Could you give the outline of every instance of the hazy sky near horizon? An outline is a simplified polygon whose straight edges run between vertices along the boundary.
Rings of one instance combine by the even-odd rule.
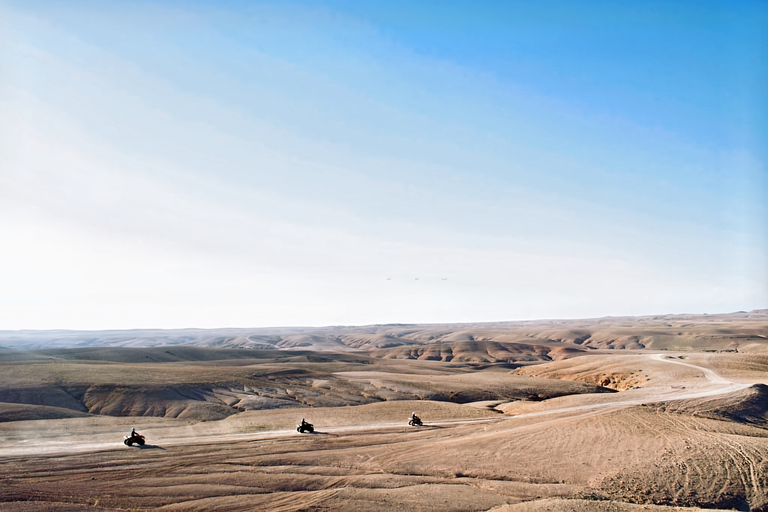
[[[768,308],[768,1],[529,2],[411,1],[152,2],[0,1],[0,329],[272,326],[481,321],[675,313],[713,313]]]

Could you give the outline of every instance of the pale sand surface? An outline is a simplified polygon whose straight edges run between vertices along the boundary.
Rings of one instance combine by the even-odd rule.
[[[760,510],[768,504],[768,431],[759,419],[739,421],[740,405],[756,384],[768,382],[761,355],[698,353],[600,353],[508,371],[436,373],[428,377],[401,371],[409,363],[401,361],[395,374],[340,369],[337,376],[345,381],[363,381],[372,389],[393,388],[396,393],[425,381],[440,391],[491,386],[494,392],[517,389],[512,384],[529,375],[541,384],[542,377],[592,382],[606,379],[621,392],[576,394],[540,400],[488,400],[462,404],[424,400],[384,401],[356,406],[246,411],[215,421],[143,417],[126,418],[99,416],[0,423],[0,508],[12,510],[156,509],[185,510],[441,510],[516,510],[685,510],[675,507],[701,505],[725,509]],[[148,447],[128,448],[120,442],[132,425],[147,436]],[[303,416],[316,425],[316,434],[298,435],[294,426]],[[408,427],[406,421],[413,410],[427,423],[423,428]]]

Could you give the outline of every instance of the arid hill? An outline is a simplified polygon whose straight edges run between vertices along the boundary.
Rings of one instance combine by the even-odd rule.
[[[755,384],[747,388],[713,398],[702,398],[682,400],[674,400],[644,405],[650,409],[666,413],[672,413],[704,418],[748,424],[768,430],[768,385],[762,384]]]
[[[518,353],[504,354],[510,344],[519,344],[530,347],[527,351],[533,361],[545,360],[548,353],[556,348],[578,353],[596,349],[711,350],[750,352],[765,351],[768,343],[768,309],[713,315],[663,315],[639,317],[611,317],[581,320],[552,320],[463,324],[425,325],[391,325],[279,328],[258,328],[98,331],[0,331],[0,347],[16,349],[43,349],[60,348],[190,346],[214,348],[284,349],[340,352],[345,351],[376,351],[377,357],[438,359],[442,360],[515,361]],[[476,346],[472,343],[492,343],[490,351],[487,345]]]
[[[462,325],[220,330],[2,333],[0,360],[0,508],[20,511],[73,510],[470,511],[578,511],[655,512],[710,509],[768,512],[768,310],[726,315],[691,315]],[[121,440],[133,426],[148,438],[143,448],[125,446]],[[295,426],[302,417],[315,424],[315,434],[297,434]],[[425,421],[420,428],[406,424],[413,411]]]
[[[4,476],[0,499],[14,510],[120,510],[124,509],[213,510],[425,510],[470,511],[563,510],[648,511],[713,509],[766,510],[768,503],[768,431],[759,423],[765,408],[763,397],[768,374],[733,369],[743,354],[688,352],[682,360],[679,354],[598,354],[540,365],[580,366],[589,358],[626,374],[639,369],[647,379],[645,385],[616,393],[586,393],[562,395],[542,400],[512,400],[499,405],[415,400],[378,401],[358,406],[297,408],[244,411],[217,421],[202,422],[156,417],[87,416],[0,423],[0,471]],[[402,372],[388,377],[384,371],[339,371],[349,381],[375,383],[387,389],[429,379],[434,385],[504,387],[506,370],[422,373],[427,366],[441,367],[447,362],[385,361]],[[125,447],[119,441],[132,425],[145,434],[149,444],[143,449]],[[317,426],[314,435],[299,435],[293,427],[304,416]],[[404,421],[414,409],[426,422],[422,428],[408,427]],[[713,372],[713,361],[732,369],[728,380]],[[760,375],[763,382],[747,383]]]
[[[66,418],[74,412],[118,416],[154,416],[200,420],[216,420],[248,410],[359,405],[390,400],[428,400],[464,403],[480,401],[541,400],[561,395],[613,391],[590,384],[509,375],[508,367],[446,364],[435,361],[404,361],[380,359],[359,354],[297,351],[230,349],[205,349],[194,347],[167,348],[98,348],[0,352],[0,420],[34,419],[40,414],[49,419],[56,409]],[[45,406],[45,410],[19,409],[18,404]]]

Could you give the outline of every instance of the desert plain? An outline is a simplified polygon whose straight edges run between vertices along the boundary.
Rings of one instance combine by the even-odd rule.
[[[768,309],[719,315],[683,315],[475,324],[256,329],[97,331],[1,331],[0,341],[0,510],[133,510],[546,511],[768,510]],[[133,427],[147,437],[145,447],[127,447],[122,439]],[[313,434],[298,434],[296,424],[304,417],[316,427]],[[425,421],[420,428],[406,424],[413,411]]]

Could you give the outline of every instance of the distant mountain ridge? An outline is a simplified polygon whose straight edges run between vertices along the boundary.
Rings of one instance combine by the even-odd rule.
[[[384,358],[407,359],[499,361],[509,359],[513,352],[516,360],[525,352],[532,359],[551,359],[574,356],[582,352],[604,349],[616,350],[629,349],[730,351],[768,352],[768,309],[712,315],[692,315],[688,314],[567,320],[545,320],[452,324],[394,324],[359,326],[247,328],[187,329],[145,329],[92,331],[58,330],[37,331],[33,330],[0,331],[0,348],[19,350],[34,350],[60,348],[189,346],[207,348],[305,350],[337,352],[362,352]]]

